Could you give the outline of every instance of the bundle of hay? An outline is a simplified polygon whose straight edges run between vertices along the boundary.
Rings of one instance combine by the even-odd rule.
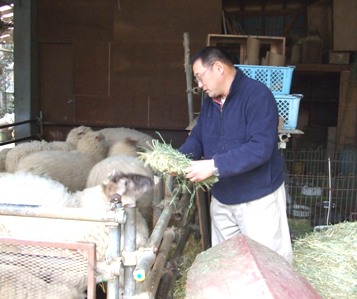
[[[185,173],[186,168],[190,166],[191,160],[183,154],[177,150],[171,147],[171,145],[164,142],[160,142],[159,140],[153,140],[148,149],[144,147],[143,152],[139,152],[139,158],[144,161],[145,165],[149,165],[154,171],[169,175],[173,174],[177,175],[178,180],[183,186],[187,186],[187,180],[185,179],[186,171]],[[218,177],[212,176],[200,182],[194,182],[195,189],[199,188],[210,189],[214,183],[218,181]]]
[[[346,222],[330,226],[325,230],[308,234],[304,238],[294,241],[294,269],[306,278],[316,290],[320,293],[323,298],[357,298],[357,222]]]

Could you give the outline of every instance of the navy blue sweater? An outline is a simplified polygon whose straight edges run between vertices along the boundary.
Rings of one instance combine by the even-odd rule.
[[[213,187],[211,191],[215,198],[225,204],[238,204],[254,200],[274,192],[284,182],[283,160],[278,149],[278,112],[275,98],[269,89],[262,83],[247,77],[242,71],[238,70],[231,87],[230,91],[222,108],[209,97],[204,100],[197,122],[184,144],[178,150],[195,160],[213,158],[220,175],[219,180]]]

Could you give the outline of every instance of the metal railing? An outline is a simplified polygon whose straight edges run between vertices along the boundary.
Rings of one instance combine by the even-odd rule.
[[[2,125],[1,124],[0,129],[5,129],[7,128],[19,126],[27,124],[34,124],[39,126],[39,133],[35,135],[23,137],[21,138],[12,138],[8,140],[0,142],[0,146],[6,145],[23,141],[30,140],[38,140],[42,138],[42,128],[43,124],[41,115],[39,117],[32,119],[23,121],[15,122],[11,124],[6,125]]]

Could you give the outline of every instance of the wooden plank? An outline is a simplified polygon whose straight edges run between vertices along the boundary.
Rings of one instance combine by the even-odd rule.
[[[347,71],[341,72],[340,87],[340,92],[338,113],[337,130],[337,146],[338,150],[342,150],[349,145],[356,145],[357,141],[357,131],[356,127],[357,121],[357,85],[352,86],[350,83],[350,76],[351,72]]]
[[[296,71],[305,72],[336,72],[347,71],[351,69],[350,65],[345,65],[327,64],[297,64],[295,69],[295,73]]]
[[[200,230],[203,250],[204,250],[208,249],[211,245],[211,231],[210,226],[211,228],[210,219],[210,208],[209,210],[210,202],[208,193],[200,189],[200,190],[197,191],[196,196],[196,200],[197,210],[199,221]]]
[[[317,29],[323,42],[323,50],[327,50],[331,49],[332,45],[332,8],[329,0],[323,0],[315,2],[307,7],[307,19],[308,17],[307,23],[308,29],[312,27]]]
[[[349,51],[353,51],[357,50],[357,1],[353,0],[334,0],[333,3],[333,50]]]

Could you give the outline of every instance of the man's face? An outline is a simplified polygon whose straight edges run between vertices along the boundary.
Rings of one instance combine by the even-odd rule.
[[[218,78],[216,73],[215,70],[215,63],[212,64],[207,66],[208,65],[203,65],[201,60],[198,60],[194,62],[193,67],[193,73],[195,77],[195,80],[200,88],[208,95],[211,97],[216,97],[220,95],[217,91],[218,82]]]

